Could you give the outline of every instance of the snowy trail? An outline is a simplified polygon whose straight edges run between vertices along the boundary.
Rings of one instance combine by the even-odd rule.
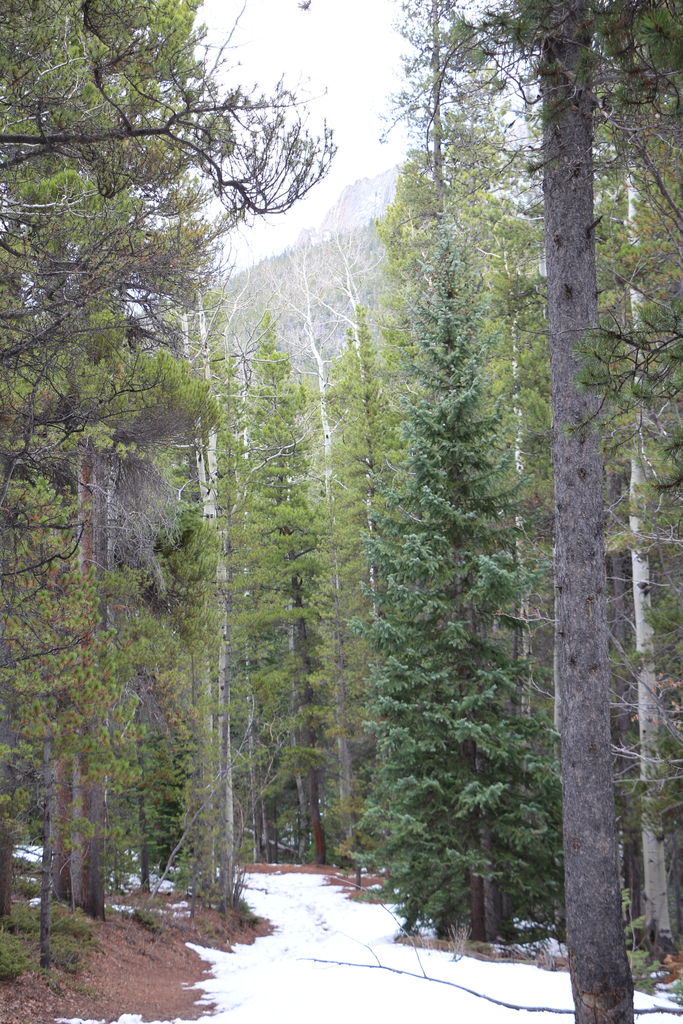
[[[388,1020],[399,1024],[446,1019],[457,1024],[552,1024],[574,1021],[572,1016],[547,1013],[524,1013],[500,1007],[447,986],[380,970],[314,963],[315,959],[387,966],[416,973],[444,979],[510,1003],[568,1009],[572,1005],[568,974],[542,971],[534,966],[482,962],[466,957],[455,963],[450,954],[433,951],[416,951],[393,943],[398,925],[382,906],[349,901],[337,887],[326,884],[324,876],[304,873],[248,875],[246,899],[256,913],[271,920],[276,932],[230,954],[193,946],[202,958],[212,964],[214,974],[196,986],[219,1010],[201,1017],[199,1024],[259,1024],[270,1019],[282,1024],[369,1024],[376,1020]],[[640,1018],[649,1024],[668,1024],[677,1019],[660,1013]],[[140,1015],[124,1014],[117,1024],[143,1024]],[[639,994],[637,1007],[656,1006],[654,999]],[[178,1018],[173,1024],[186,1024]]]

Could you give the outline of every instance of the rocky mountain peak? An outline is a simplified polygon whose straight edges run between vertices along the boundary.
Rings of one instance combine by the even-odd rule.
[[[344,188],[335,205],[329,210],[318,229],[305,229],[299,236],[297,245],[313,245],[327,240],[336,233],[346,233],[365,226],[373,220],[382,216],[394,197],[398,172],[398,168],[394,167],[381,174],[371,178],[363,178]]]

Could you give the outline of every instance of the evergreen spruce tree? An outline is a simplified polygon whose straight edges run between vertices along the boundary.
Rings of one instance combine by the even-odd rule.
[[[376,806],[370,816],[384,832],[381,853],[408,929],[429,922],[442,935],[469,918],[473,939],[489,940],[514,918],[548,922],[556,912],[560,885],[559,786],[547,752],[550,737],[543,720],[530,710],[524,692],[525,663],[511,657],[513,629],[504,616],[517,606],[529,580],[515,562],[509,467],[497,454],[495,420],[483,411],[481,316],[475,297],[476,283],[445,232],[432,261],[424,269],[422,299],[413,316],[418,355],[414,371],[417,399],[406,411],[407,470],[388,497],[388,507],[369,550],[379,570],[378,613],[368,632],[379,657],[374,672],[376,725],[380,760]]]

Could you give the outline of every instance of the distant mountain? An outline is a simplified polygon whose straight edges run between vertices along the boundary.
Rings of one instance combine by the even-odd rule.
[[[329,240],[334,234],[345,234],[366,226],[375,219],[381,217],[394,198],[398,171],[396,167],[372,178],[363,178],[346,187],[333,207],[328,212],[318,229],[307,229],[300,234],[296,245],[314,245]]]

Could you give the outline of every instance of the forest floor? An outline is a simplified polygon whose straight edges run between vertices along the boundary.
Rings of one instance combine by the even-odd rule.
[[[193,919],[181,894],[171,892],[155,898],[152,905],[161,919],[161,929],[154,932],[126,913],[109,912],[105,923],[93,923],[93,948],[85,958],[84,966],[72,972],[56,968],[47,973],[38,971],[25,974],[13,981],[0,981],[0,1024],[54,1024],[55,1018],[79,1018],[112,1021],[124,1013],[136,1013],[150,1020],[197,1019],[211,1010],[207,1003],[196,1004],[202,993],[192,987],[212,969],[186,946],[187,942],[227,951],[236,943],[250,944],[258,937],[269,934],[272,929],[268,921],[235,914],[227,921],[216,912],[197,908]],[[311,865],[258,865],[247,865],[247,871],[269,873],[301,872],[331,875],[339,883],[340,875],[336,868]],[[129,908],[144,908],[149,900],[142,893],[119,898]],[[349,875],[347,890],[352,895],[355,887]],[[379,879],[364,877],[364,887]]]
[[[570,996],[562,961],[530,963],[518,950],[467,949],[463,958],[451,943],[409,941],[425,950],[418,955],[419,973],[415,967],[416,950],[401,949],[385,906],[377,906],[379,893],[368,890],[382,879],[363,876],[363,893],[357,892],[352,877],[331,867],[250,865],[245,896],[261,917],[246,913],[227,922],[215,912],[200,910],[190,919],[188,901],[179,893],[170,893],[155,902],[158,926],[155,932],[131,916],[130,907],[148,908],[147,899],[142,894],[124,896],[128,911],[110,911],[107,923],[94,925],[94,944],[77,974],[60,971],[28,973],[13,983],[0,982],[0,1024],[54,1024],[55,1018],[112,1022],[132,1013],[136,1020],[194,1021],[215,1011],[219,1019],[300,1021],[302,997],[317,1006],[336,983],[330,1023],[363,1017],[364,1009],[381,991],[394,1009],[388,1019],[410,1019],[423,1013],[425,998],[434,1004],[431,1018],[458,1015],[453,1006],[472,989],[508,997],[523,1004],[532,997],[545,1005],[559,1005]],[[354,973],[352,986],[346,974],[330,973],[328,964],[355,971],[346,960],[363,963],[367,952],[369,967],[387,963],[388,972]],[[480,1004],[476,1014],[483,1024],[506,1022],[512,1012],[490,1003]],[[465,983],[465,992],[436,985],[423,989],[423,962],[431,975]],[[204,960],[186,946],[188,941],[209,948]],[[407,975],[397,992],[394,968]],[[256,937],[273,934],[268,943],[252,945]],[[204,978],[208,999],[194,986]],[[471,1019],[471,1006],[459,1016]],[[358,895],[365,906],[352,906]],[[414,995],[415,1013],[407,1011]],[[276,929],[264,918],[272,914]],[[354,902],[339,899],[340,891]],[[304,876],[324,876],[317,881]]]
[[[210,967],[186,946],[189,942],[231,952],[233,943],[249,944],[272,931],[269,922],[235,914],[227,921],[215,911],[198,909],[190,919],[187,903],[178,893],[168,893],[154,899],[155,916],[161,923],[159,930],[153,931],[126,913],[108,912],[106,922],[93,924],[93,945],[82,967],[72,973],[61,969],[25,974],[13,981],[0,981],[0,1024],[54,1024],[55,1018],[79,1017],[110,1021],[127,1012],[141,1014],[144,1019],[161,1020],[180,1018],[194,1020],[207,1013],[211,1007],[196,1002],[202,994],[193,985],[210,972]],[[128,907],[146,907],[146,896],[127,895],[120,900]]]

